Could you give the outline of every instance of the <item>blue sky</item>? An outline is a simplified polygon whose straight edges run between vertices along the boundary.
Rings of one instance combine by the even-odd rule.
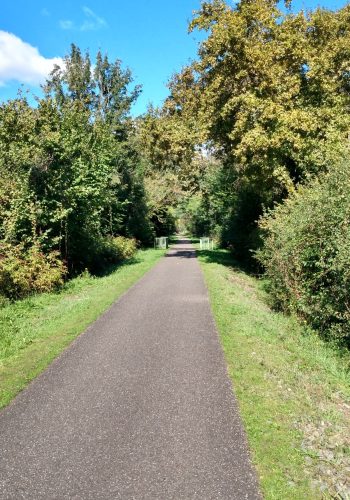
[[[67,53],[72,42],[93,55],[100,49],[108,54],[110,60],[121,59],[124,65],[130,67],[136,82],[143,85],[143,92],[133,111],[136,115],[145,112],[148,103],[160,104],[167,94],[166,82],[171,75],[196,56],[199,41],[202,35],[194,33],[187,35],[187,25],[192,16],[192,12],[200,7],[200,0],[134,0],[130,3],[126,0],[89,0],[75,1],[16,0],[2,2],[0,17],[0,101],[15,97],[21,84],[27,89],[37,94],[39,90],[39,82],[43,80],[53,64]],[[308,1],[297,0],[293,5],[295,10],[302,8],[312,8],[320,3],[329,8],[338,8],[345,3],[338,0]]]

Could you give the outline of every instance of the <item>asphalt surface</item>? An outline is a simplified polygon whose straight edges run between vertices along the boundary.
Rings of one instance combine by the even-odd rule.
[[[206,287],[192,246],[186,241],[182,241],[73,343],[62,355],[0,414],[0,499],[136,499],[164,500],[173,499],[260,499],[255,472],[250,463],[248,447],[210,309]]]

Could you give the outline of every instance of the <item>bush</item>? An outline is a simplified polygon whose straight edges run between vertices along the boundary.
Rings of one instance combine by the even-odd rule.
[[[133,238],[128,238],[121,236],[116,237],[112,238],[112,245],[115,250],[116,254],[118,260],[123,260],[133,257],[137,250],[137,241]]]
[[[102,274],[109,266],[117,264],[132,257],[135,253],[137,249],[137,241],[133,238],[128,238],[121,236],[115,237],[106,237],[95,240],[93,247],[90,246],[88,255],[85,263],[85,267],[94,274]]]
[[[312,181],[308,186],[299,188],[295,194],[264,216],[259,222],[265,236],[264,246],[257,254],[257,258],[263,265],[270,282],[270,289],[276,306],[290,312],[295,312],[329,339],[340,340],[349,346],[350,342],[350,183],[349,168],[347,164],[340,164],[328,173]]]
[[[45,254],[41,251],[40,246],[36,244],[27,249],[22,245],[13,245],[1,243],[0,248],[0,295],[8,298],[15,299],[24,297],[33,293],[44,292],[49,292],[62,285],[66,270],[65,266],[59,258],[57,252],[52,252]]]

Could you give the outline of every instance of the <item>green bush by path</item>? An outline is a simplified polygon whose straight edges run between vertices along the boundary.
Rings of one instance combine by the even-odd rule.
[[[137,244],[135,239],[127,238],[120,236],[116,236],[118,237],[113,238],[113,244],[115,248],[116,252],[117,255],[120,261],[132,257],[136,252],[137,248]]]
[[[18,299],[33,293],[45,292],[49,292],[63,284],[63,279],[66,273],[66,269],[64,264],[59,258],[57,252],[51,252],[44,254],[38,244],[33,245],[26,250],[23,245],[13,245],[0,243],[0,295],[13,299]]]
[[[134,256],[137,250],[137,242],[135,238],[127,238],[123,236],[109,236],[102,238],[98,238],[94,243],[92,248],[90,248],[90,253],[87,259],[86,258],[87,269],[97,275],[105,272],[110,266],[121,262]]]
[[[20,299],[33,294],[52,291],[62,286],[67,272],[66,266],[59,257],[58,252],[44,253],[37,242],[27,248],[22,244],[15,245],[0,243],[0,298],[5,299]],[[118,236],[97,239],[87,261],[88,266],[91,271],[98,274],[104,272],[111,266],[122,262],[134,256],[137,250],[137,243],[135,239]]]
[[[260,226],[265,233],[264,246],[256,255],[263,265],[270,282],[270,290],[276,306],[288,312],[294,312],[328,338],[332,340],[338,340],[350,346],[350,187],[349,164],[343,163],[329,170],[330,172],[311,182],[309,186],[299,188],[296,193],[261,219]]]

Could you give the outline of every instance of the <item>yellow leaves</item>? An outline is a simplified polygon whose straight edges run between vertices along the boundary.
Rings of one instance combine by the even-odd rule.
[[[199,11],[194,11],[194,17],[193,21],[189,24],[189,32],[191,32],[195,29],[201,29],[208,30],[214,22],[215,23],[226,11],[230,10],[226,3],[222,0],[213,0],[210,2],[203,2]]]
[[[284,162],[290,158],[305,170],[325,164],[327,147],[334,155],[350,127],[350,122],[348,113],[350,81],[349,62],[350,53],[349,30],[350,9],[330,12],[319,9],[309,15],[304,13],[281,15],[272,1],[256,0],[252,2],[241,1],[235,9],[229,9],[217,16],[205,44],[205,49],[200,54],[201,60],[197,68],[203,91],[199,115],[209,136],[228,151],[234,162],[265,165],[264,169],[285,183],[286,172]],[[276,165],[283,171],[273,170]],[[318,148],[322,150],[318,156],[316,152]]]

